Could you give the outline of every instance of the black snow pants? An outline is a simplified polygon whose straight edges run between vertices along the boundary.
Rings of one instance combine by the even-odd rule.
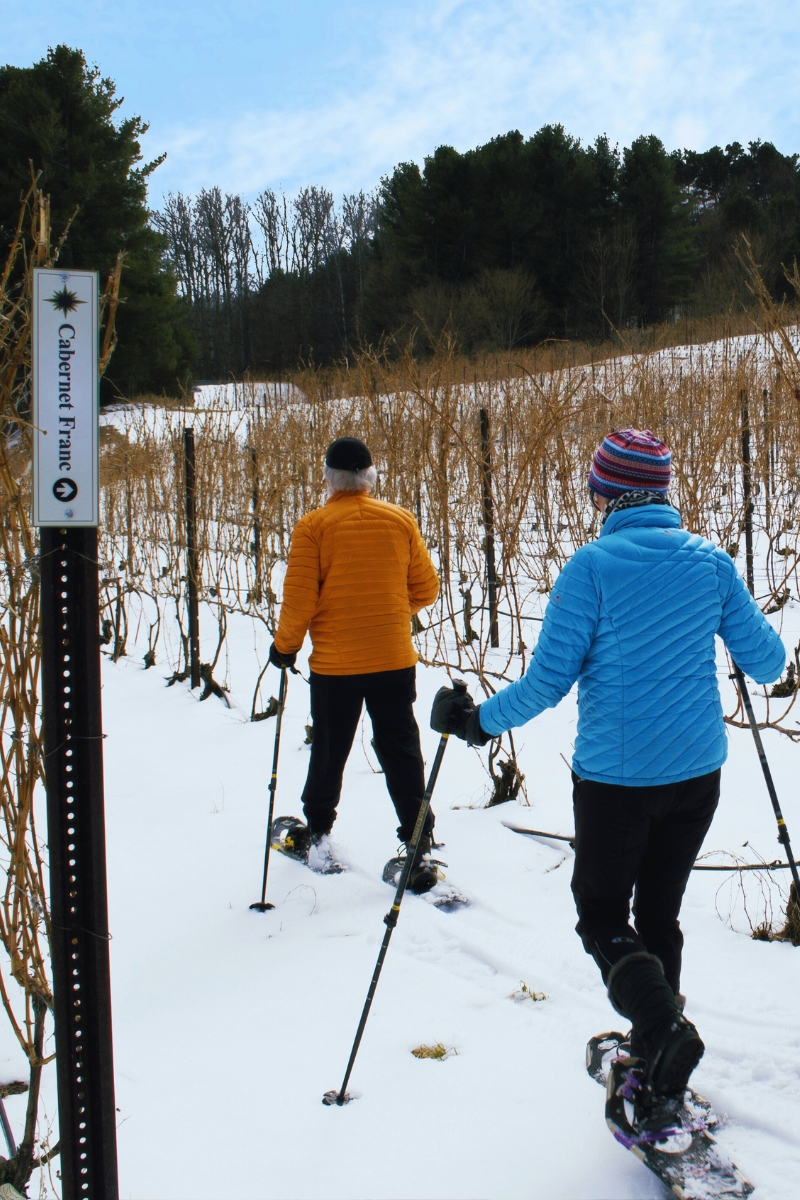
[[[372,723],[375,751],[399,820],[398,836],[403,842],[411,839],[425,790],[424,771],[418,728],[412,708],[416,697],[414,666],[398,670],[345,676],[322,675],[312,672],[310,676],[311,711],[313,730],[310,765],[302,799],[307,824],[313,832],[329,832],[335,819],[345,765],[353,743],[364,703]],[[430,832],[434,823],[433,813],[429,810],[424,831]]]
[[[683,936],[678,922],[682,898],[693,865],[719,802],[720,770],[677,783],[650,787],[617,786],[581,779],[573,773],[573,796],[576,842],[572,887],[579,918],[576,928],[587,952],[596,960],[606,983],[614,965],[630,954],[648,953],[660,959],[666,980],[675,994],[679,992]],[[632,895],[635,929],[629,922]]]

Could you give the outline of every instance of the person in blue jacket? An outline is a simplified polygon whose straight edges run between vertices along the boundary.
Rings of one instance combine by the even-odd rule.
[[[598,539],[578,549],[559,575],[549,599],[535,652],[525,675],[477,707],[468,695],[440,688],[431,715],[432,727],[479,745],[555,706],[578,681],[579,716],[572,768],[576,842],[572,888],[579,918],[576,930],[600,968],[612,1005],[633,1024],[632,1053],[647,1063],[646,1085],[652,1095],[679,1095],[705,1050],[695,1026],[684,1016],[679,991],[683,937],[679,923],[680,906],[689,875],[719,802],[720,769],[727,756],[727,739],[716,675],[715,636],[721,637],[736,664],[759,684],[778,679],[786,662],[783,644],[749,593],[728,554],[705,539],[681,528],[680,515],[667,499],[671,465],[670,449],[649,431],[628,429],[610,433],[595,453],[588,479],[591,500],[604,518]]]

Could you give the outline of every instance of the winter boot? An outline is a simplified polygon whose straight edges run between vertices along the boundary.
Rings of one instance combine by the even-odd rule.
[[[703,1054],[704,1046],[694,1025],[683,1016],[675,995],[665,980],[660,961],[652,955],[636,953],[624,958],[613,967],[608,978],[609,999],[617,1011],[631,1020],[634,1027],[631,1049],[634,1056],[643,1058],[647,1064],[646,1084],[651,1094],[676,1095],[683,1093],[690,1076]]]
[[[407,887],[417,894],[423,894],[430,891],[440,879],[438,868],[444,864],[430,858],[432,846],[432,838],[430,833],[423,833],[418,842]],[[384,881],[396,887],[406,863],[408,851],[408,843],[403,843],[401,853],[386,864],[382,876]]]
[[[695,1026],[680,1013],[659,1042],[651,1040],[647,1047],[648,1083],[656,1094],[670,1096],[683,1094],[692,1073],[704,1054],[705,1046]]]
[[[334,874],[343,872],[345,869],[335,856],[328,833],[312,833],[310,839],[307,857],[308,866],[317,873],[324,874]]]
[[[629,1047],[630,1056],[645,1060],[647,1057],[647,1048],[643,1037],[635,1029],[631,1029],[627,1035],[625,1040]],[[686,1001],[686,996],[679,992],[675,994],[675,1001],[680,1013],[684,1012]]]
[[[432,846],[432,838],[430,833],[423,832],[419,838],[408,883],[409,890],[417,894],[423,894],[431,890],[439,880],[438,863],[430,858]],[[408,843],[405,847],[406,855],[408,854]]]

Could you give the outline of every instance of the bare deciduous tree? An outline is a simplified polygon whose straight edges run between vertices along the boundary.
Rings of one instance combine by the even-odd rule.
[[[522,267],[509,270],[492,269],[482,272],[477,285],[477,292],[483,303],[484,318],[493,344],[505,350],[511,350],[530,337],[541,323],[544,307],[538,294],[534,280]]]
[[[335,329],[337,352],[348,355],[351,325],[349,313],[354,308],[356,327],[363,309],[366,251],[376,229],[376,198],[361,191],[345,197],[338,211],[331,191],[314,185],[303,189],[290,201],[281,190],[264,189],[250,207],[239,195],[223,194],[219,188],[203,189],[196,198],[169,194],[161,212],[153,215],[154,225],[166,236],[180,288],[188,303],[200,345],[200,371],[206,377],[240,376],[253,365],[254,301],[271,287],[288,287],[307,328],[313,327],[314,305],[323,307],[328,325]],[[327,280],[315,278],[325,269],[330,268]]]
[[[609,231],[596,231],[590,239],[588,253],[583,262],[583,276],[585,288],[590,307],[596,311],[602,323],[603,336],[611,335],[613,327],[624,330],[628,320],[636,276],[637,238],[631,225],[618,225]]]

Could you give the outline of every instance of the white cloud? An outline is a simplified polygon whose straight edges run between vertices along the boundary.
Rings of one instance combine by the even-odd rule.
[[[669,146],[701,148],[731,140],[772,139],[786,152],[794,148],[798,88],[792,48],[800,31],[800,14],[794,5],[776,0],[767,20],[762,7],[737,0],[663,0],[653,7],[629,0],[588,3],[583,0],[434,0],[387,13],[365,84],[351,92],[331,89],[324,103],[287,111],[276,105],[219,122],[152,130],[170,154],[156,181],[164,189],[191,191],[214,184],[249,195],[280,183],[290,191],[304,183],[323,183],[338,192],[372,186],[400,160],[420,160],[442,142],[463,150],[516,127],[528,136],[544,123],[561,122],[571,134],[590,140],[603,131],[623,144],[643,133],[656,133]]]

